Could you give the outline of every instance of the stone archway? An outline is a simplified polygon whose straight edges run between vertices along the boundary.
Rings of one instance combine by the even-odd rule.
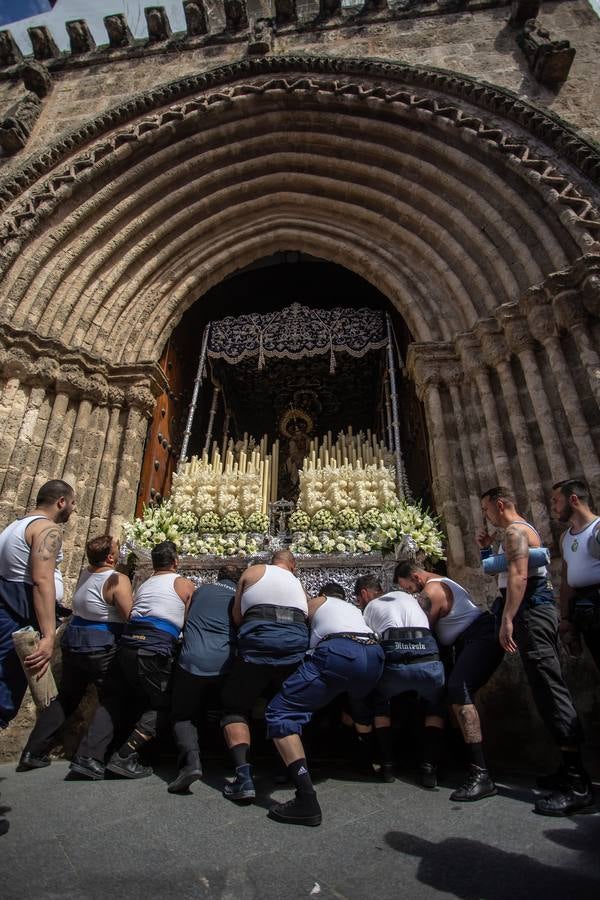
[[[163,378],[157,363],[166,340],[188,307],[227,275],[265,255],[292,247],[348,267],[386,294],[416,338],[407,364],[427,409],[436,500],[448,529],[451,570],[464,575],[477,562],[463,536],[479,523],[479,490],[496,481],[511,483],[545,537],[551,538],[545,503],[549,483],[571,471],[582,471],[600,491],[599,359],[597,353],[600,257],[597,175],[600,162],[594,150],[565,125],[506,92],[437,70],[359,60],[300,57],[254,59],[158,88],[106,113],[29,161],[0,184],[4,328],[2,409],[8,423],[0,458],[0,513],[4,519],[25,507],[41,482],[59,473],[77,483],[81,511],[73,531],[70,576],[75,576],[88,532],[117,527],[133,510],[147,420]]]

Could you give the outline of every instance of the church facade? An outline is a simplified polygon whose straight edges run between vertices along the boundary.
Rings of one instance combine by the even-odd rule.
[[[342,8],[337,2],[247,4],[227,1],[216,9],[186,1],[187,32],[173,34],[163,7],[148,7],[148,38],[135,40],[123,16],[108,16],[106,46],[97,46],[85,22],[68,23],[72,52],[62,54],[45,28],[33,28],[34,58],[25,57],[7,30],[0,35],[0,410],[0,524],[27,509],[43,481],[60,476],[76,486],[79,511],[66,537],[67,579],[77,578],[87,537],[118,528],[135,510],[144,455],[157,456],[147,440],[149,422],[171,390],[163,356],[168,339],[187,310],[231,274],[274,254],[294,250],[350,269],[383,294],[410,334],[404,369],[422,404],[428,441],[432,496],[447,533],[449,572],[474,587],[481,579],[473,535],[481,523],[479,495],[494,483],[510,485],[547,543],[554,541],[547,503],[552,482],[582,473],[600,500],[600,104],[598,73],[600,19],[585,0],[558,2],[413,2]]]

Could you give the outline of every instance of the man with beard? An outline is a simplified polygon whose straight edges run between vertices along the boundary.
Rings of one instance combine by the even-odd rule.
[[[54,650],[56,631],[56,593],[55,570],[61,553],[62,539],[62,525],[68,521],[76,505],[73,487],[61,480],[52,480],[43,484],[37,495],[35,509],[28,515],[11,523],[0,535],[0,729],[4,729],[17,714],[27,687],[27,681],[12,641],[12,633],[27,626],[33,626],[41,633],[37,649],[25,659],[25,664],[31,673],[41,677],[47,670]]]

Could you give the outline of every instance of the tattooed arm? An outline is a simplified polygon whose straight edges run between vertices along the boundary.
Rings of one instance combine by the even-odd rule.
[[[36,651],[25,658],[25,665],[39,677],[47,670],[54,647],[56,630],[56,597],[54,575],[57,555],[62,545],[61,529],[54,523],[39,520],[32,523],[31,534],[30,569],[33,585],[33,605],[40,630],[41,638]]]
[[[506,598],[499,635],[500,645],[508,652],[513,653],[517,651],[517,646],[513,639],[513,621],[522,603],[527,583],[529,548],[528,536],[523,526],[513,523],[506,530],[503,543],[508,565],[508,574]]]

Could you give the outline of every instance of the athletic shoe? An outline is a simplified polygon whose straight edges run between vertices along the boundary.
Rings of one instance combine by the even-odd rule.
[[[38,757],[33,756],[29,751],[23,751],[16,769],[17,772],[22,772],[49,766],[51,763],[49,756],[45,755]]]
[[[428,789],[433,789],[437,787],[437,766],[431,763],[424,762],[420,764],[419,772],[420,782],[422,786]]]
[[[85,757],[76,755],[70,764],[69,769],[70,772],[93,780],[100,780],[104,778],[105,770],[104,764],[92,757]]]
[[[309,793],[296,791],[295,798],[284,803],[278,803],[271,807],[268,813],[268,817],[275,821],[284,823],[308,826],[319,826],[322,821],[322,813],[315,792]]]
[[[570,775],[568,779],[569,784],[545,797],[538,798],[535,802],[535,811],[540,814],[550,816],[559,817],[587,809],[594,805],[594,800],[592,786],[588,777],[584,775]]]
[[[105,769],[114,774],[131,779],[135,779],[152,776],[154,770],[150,767],[145,767],[140,764],[137,752],[133,752],[123,759],[116,751],[110,759]]]
[[[168,793],[181,793],[187,790],[193,782],[199,780],[202,776],[202,769],[199,751],[188,752],[185,756],[185,765],[181,767],[177,776],[167,787]]]
[[[486,798],[497,794],[497,789],[487,769],[482,769],[474,765],[470,765],[469,769],[465,782],[450,795],[450,800],[454,802],[471,802]]]
[[[255,785],[251,777],[242,779],[237,776],[234,780],[225,784],[222,792],[224,797],[233,801],[252,800],[256,797]]]
[[[10,828],[10,824],[8,820],[4,817],[0,815],[0,836],[6,834]]]

